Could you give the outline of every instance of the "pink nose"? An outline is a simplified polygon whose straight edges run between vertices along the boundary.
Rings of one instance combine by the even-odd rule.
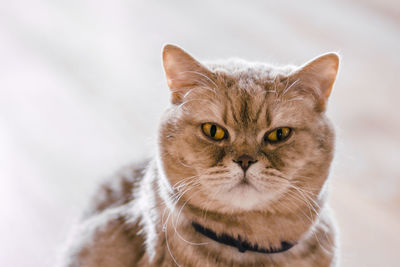
[[[244,172],[248,169],[250,165],[257,162],[258,161],[248,155],[242,155],[235,160],[232,160],[236,163],[240,165]]]

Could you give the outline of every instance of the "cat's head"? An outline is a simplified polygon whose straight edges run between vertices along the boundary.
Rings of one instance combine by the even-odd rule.
[[[273,210],[277,203],[299,204],[307,197],[318,195],[327,177],[333,154],[334,134],[331,126],[324,112],[338,69],[339,57],[333,53],[323,55],[300,67],[291,66],[275,67],[261,63],[250,63],[239,60],[230,60],[213,63],[202,64],[178,47],[168,44],[163,51],[163,62],[169,88],[172,92],[171,105],[166,112],[162,121],[159,140],[160,146],[160,158],[170,192],[198,208],[222,212],[236,212],[254,210]]]

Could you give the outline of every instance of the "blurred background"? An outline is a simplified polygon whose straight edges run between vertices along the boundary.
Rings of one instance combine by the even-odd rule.
[[[103,1],[78,0],[62,1],[38,0],[22,1],[15,0],[0,2],[0,266],[52,266],[69,231],[99,183],[124,165],[152,154],[155,134],[160,116],[169,99],[169,93],[164,79],[160,55],[164,43],[176,43],[200,59],[215,59],[233,57],[283,64],[301,64],[323,52],[336,51],[342,55],[341,69],[331,98],[328,112],[336,126],[338,138],[336,156],[332,176],[331,200],[341,231],[341,266],[398,266],[400,243],[400,95],[398,71],[400,67],[400,2],[396,0],[302,1],[132,1],[125,0]]]

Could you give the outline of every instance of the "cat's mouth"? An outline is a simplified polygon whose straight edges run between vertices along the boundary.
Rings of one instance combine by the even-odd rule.
[[[246,174],[244,174],[243,177],[239,183],[239,185],[251,185],[250,181],[249,180],[246,176]]]
[[[246,190],[247,189],[253,189],[258,192],[259,192],[258,188],[254,185],[246,175],[247,174],[243,174],[243,176],[240,181],[233,185],[228,191],[229,192],[231,192],[236,189]]]

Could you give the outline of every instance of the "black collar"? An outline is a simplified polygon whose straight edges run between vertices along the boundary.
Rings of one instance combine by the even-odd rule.
[[[281,241],[281,248],[271,248],[273,247],[267,249],[263,248],[259,248],[257,244],[253,245],[246,241],[242,241],[239,235],[237,239],[233,237],[223,233],[218,236],[215,232],[208,228],[206,228],[197,223],[193,222],[192,221],[192,225],[196,231],[200,233],[217,242],[237,248],[239,252],[243,253],[247,250],[256,252],[269,254],[274,253],[278,253],[286,251],[293,247],[296,244],[292,244],[285,241]]]

